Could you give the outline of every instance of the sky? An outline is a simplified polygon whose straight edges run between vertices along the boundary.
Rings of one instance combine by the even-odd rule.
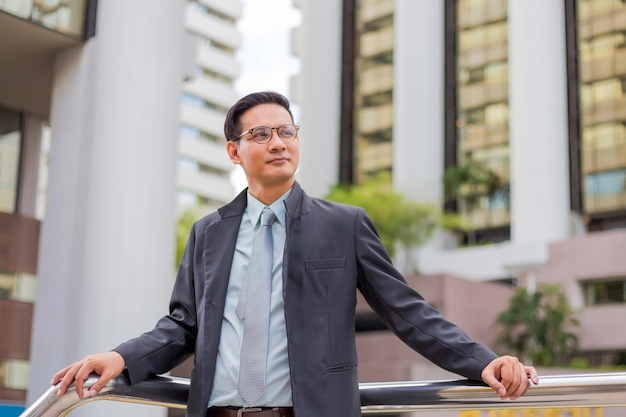
[[[301,12],[291,6],[291,0],[242,0],[243,14],[238,23],[238,28],[242,34],[242,44],[237,53],[237,57],[242,66],[241,76],[236,84],[236,89],[240,95],[262,90],[273,90],[289,96],[289,77],[299,71],[299,59],[290,53],[290,31],[301,23]]]
[[[236,89],[240,96],[257,91],[272,90],[283,94],[289,97],[289,78],[298,72],[300,64],[298,58],[291,54],[290,32],[292,28],[299,26],[301,22],[301,12],[291,6],[291,0],[242,0],[243,14],[239,21],[237,26],[242,35],[242,43],[237,53],[237,58],[241,65],[241,74],[235,85]],[[242,169],[238,167],[232,171],[231,180],[237,192],[246,187],[246,181]],[[299,112],[297,106],[293,106],[292,111],[297,121]]]

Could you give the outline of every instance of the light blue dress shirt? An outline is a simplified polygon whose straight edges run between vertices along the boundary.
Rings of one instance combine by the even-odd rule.
[[[244,320],[239,319],[235,311],[244,285],[255,234],[260,225],[260,215],[265,206],[248,192],[247,199],[247,206],[243,214],[235,249],[227,291],[225,308],[221,331],[221,336],[217,358],[213,388],[208,406],[248,406],[238,393],[238,380],[240,357],[244,327]],[[284,201],[290,194],[290,190],[269,206],[277,217],[272,227],[273,250],[272,287],[271,291],[266,381],[266,389],[264,395],[256,406],[292,406],[292,397],[288,359],[286,330],[284,310],[282,272],[284,247],[286,238],[285,220],[286,210]]]

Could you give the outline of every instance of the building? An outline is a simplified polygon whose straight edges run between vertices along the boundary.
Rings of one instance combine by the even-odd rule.
[[[391,172],[395,189],[420,202],[460,214],[466,225],[456,236],[443,232],[418,253],[416,266],[423,275],[457,277],[477,282],[492,281],[527,283],[559,282],[583,322],[581,347],[590,365],[625,365],[626,339],[607,329],[620,328],[615,319],[626,314],[626,265],[623,261],[626,211],[626,4],[615,0],[457,0],[435,1],[391,0],[353,0],[335,1],[298,0],[304,22],[294,33],[294,52],[301,58],[302,72],[292,80],[292,98],[300,105],[303,140],[299,180],[310,193],[322,197],[337,183],[358,183],[380,172]],[[461,193],[452,197],[444,191],[444,172],[474,164],[499,179],[493,193],[465,182]],[[361,363],[386,356],[390,368],[394,356],[369,346],[360,355]],[[392,353],[393,337],[389,335],[376,343]],[[454,309],[476,300],[459,299]],[[359,340],[374,337],[364,333]]]
[[[234,56],[241,39],[234,25],[241,12],[240,3],[221,0],[183,1],[94,1],[50,2],[17,0],[0,2],[0,334],[0,415],[15,415],[47,389],[50,377],[57,369],[91,352],[109,349],[116,343],[150,328],[166,309],[174,270],[174,224],[179,213],[193,205],[204,211],[231,199],[235,192],[229,178],[230,163],[223,152],[222,126],[226,108],[237,99],[233,84],[240,71]],[[98,405],[87,412],[111,415],[111,405]],[[136,413],[153,415],[155,410],[138,406]],[[141,306],[135,302],[141,293]]]
[[[240,2],[220,0],[203,0],[189,2],[185,16],[187,30],[196,38],[196,63],[194,77],[183,85],[181,105],[181,122],[179,134],[178,207],[179,212],[190,209],[202,212],[212,211],[231,200],[235,193],[235,189],[230,180],[233,165],[224,151],[223,124],[227,109],[239,98],[235,88],[235,81],[240,73],[240,65],[235,58],[235,52],[241,42],[241,36],[236,27],[237,20],[241,17],[242,9]]]

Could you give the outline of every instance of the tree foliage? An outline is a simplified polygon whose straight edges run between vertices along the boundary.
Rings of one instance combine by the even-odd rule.
[[[176,226],[176,246],[175,269],[179,266],[184,250],[186,246],[190,231],[197,217],[196,212],[191,209],[182,213],[180,217],[178,218]]]
[[[481,197],[486,196],[490,198],[494,197],[498,193],[508,198],[508,186],[501,177],[487,166],[484,162],[473,159],[468,159],[462,164],[450,167],[445,170],[443,178],[444,188],[447,196],[454,199],[464,200],[469,210],[473,210],[479,203]]]
[[[514,354],[537,366],[546,366],[567,365],[578,351],[578,337],[575,331],[580,325],[573,312],[559,284],[540,284],[535,292],[530,293],[526,288],[518,288],[511,299],[508,309],[500,314],[496,321],[497,332],[496,341],[496,349],[508,354]]]
[[[397,244],[407,249],[418,246],[426,241],[432,234],[439,220],[436,211],[432,206],[421,204],[408,200],[402,195],[393,191],[390,180],[388,176],[379,176],[359,185],[337,185],[333,187],[327,198],[333,201],[359,206],[365,209],[376,227],[384,246],[392,257],[396,254]]]

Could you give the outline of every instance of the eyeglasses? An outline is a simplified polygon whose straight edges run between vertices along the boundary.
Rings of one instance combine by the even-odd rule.
[[[238,140],[247,134],[251,134],[251,138],[258,144],[264,144],[270,142],[273,132],[271,131],[275,130],[281,139],[288,142],[295,140],[298,134],[299,126],[292,124],[287,124],[272,128],[265,126],[257,126],[242,133],[234,140]]]

